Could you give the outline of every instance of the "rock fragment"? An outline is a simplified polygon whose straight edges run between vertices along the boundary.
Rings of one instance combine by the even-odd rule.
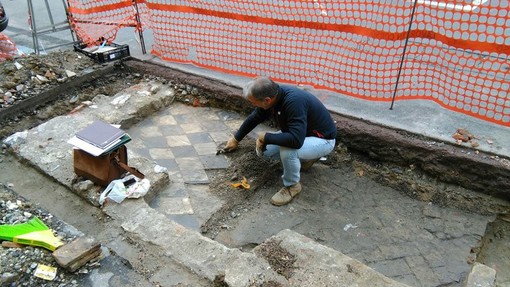
[[[65,268],[71,272],[75,271],[84,265],[91,260],[99,256],[101,252],[100,247],[101,245],[95,239],[90,237],[82,236],[63,246],[54,251],[52,255],[55,259],[59,265]]]

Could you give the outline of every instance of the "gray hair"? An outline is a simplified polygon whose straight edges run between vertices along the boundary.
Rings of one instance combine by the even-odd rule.
[[[260,101],[267,97],[273,98],[277,96],[279,87],[276,83],[269,78],[265,76],[260,76],[255,78],[246,84],[243,89],[243,98],[246,99],[251,96]]]

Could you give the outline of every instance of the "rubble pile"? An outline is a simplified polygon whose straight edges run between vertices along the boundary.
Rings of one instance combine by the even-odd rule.
[[[12,60],[0,62],[0,109],[7,108],[18,102],[36,95],[50,86],[60,84],[76,76],[81,74],[88,69],[96,65],[93,60],[83,55],[73,51],[59,51],[44,55],[29,55],[15,58]]]

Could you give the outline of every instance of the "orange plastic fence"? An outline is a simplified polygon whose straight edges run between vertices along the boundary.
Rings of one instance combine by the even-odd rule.
[[[308,85],[371,101],[385,101],[418,99],[431,100],[448,109],[501,125],[510,126],[509,72],[510,48],[510,12],[508,0],[335,0],[273,1],[267,0],[233,1],[197,0],[193,1],[163,0],[137,0],[136,4],[141,9],[144,26],[151,29],[154,37],[152,53],[167,61],[187,63],[219,71],[246,76],[267,75],[278,81]],[[100,22],[120,22],[133,25],[134,11],[130,9],[132,1],[104,0],[72,7],[73,17],[93,15],[89,29],[82,28],[82,24],[76,23],[77,29],[83,32],[81,36],[91,40],[104,36],[98,28],[106,26]],[[86,2],[73,0],[71,6]]]
[[[69,15],[68,16],[74,31],[81,42],[87,45],[101,44],[104,40],[108,43],[113,42],[119,29],[123,27],[140,27],[136,19],[136,15],[132,0],[68,0],[69,7],[68,8]]]
[[[17,54],[17,49],[15,43],[3,33],[0,33],[0,62],[9,59],[13,57]]]

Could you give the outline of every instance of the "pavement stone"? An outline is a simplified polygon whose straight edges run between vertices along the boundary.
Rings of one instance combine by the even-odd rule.
[[[287,229],[279,232],[268,240],[274,240],[280,244],[280,246],[296,257],[296,261],[294,265],[297,271],[288,279],[291,286],[396,286],[409,286],[387,278],[380,278],[375,271],[358,261],[342,254],[326,246],[318,244],[313,240],[307,237]],[[255,248],[255,253],[261,247],[259,246]]]
[[[465,287],[492,287],[496,286],[495,282],[496,276],[496,271],[493,269],[485,265],[476,262],[473,266],[472,271],[469,275],[466,281]]]
[[[326,180],[327,167],[317,164],[308,172],[302,174],[303,191],[298,200],[283,208],[276,208],[268,203],[263,203],[239,217],[231,229],[221,231],[214,239],[230,247],[242,247],[251,244],[257,245],[283,228],[287,228],[320,241],[324,237],[327,241],[326,245],[362,262],[377,271],[397,281],[414,286],[437,286],[443,284],[450,286],[460,286],[462,280],[470,270],[469,259],[471,248],[478,245],[487,225],[493,218],[459,211],[453,208],[442,208],[426,202],[419,202],[401,194],[396,191],[355,175],[340,172],[336,173],[340,178],[335,182],[336,190],[319,189],[314,192],[307,192],[308,188]],[[315,210],[325,205],[334,206],[329,212],[325,209]],[[311,231],[314,222],[321,226],[321,230]],[[264,214],[263,220],[257,220],[259,214]]]

